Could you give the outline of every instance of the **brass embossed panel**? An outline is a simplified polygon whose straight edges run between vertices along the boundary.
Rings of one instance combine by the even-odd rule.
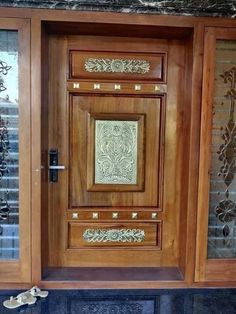
[[[129,59],[100,59],[90,58],[85,60],[85,67],[86,71],[90,72],[121,73],[126,73],[143,74],[148,73],[150,70],[150,62],[146,61],[147,60]]]
[[[143,242],[145,239],[145,231],[140,229],[111,229],[107,230],[103,229],[86,229],[83,234],[83,240],[90,243],[95,242],[105,242],[103,243],[110,242],[119,242],[123,243],[130,242],[128,243],[137,242]]]
[[[137,152],[138,122],[135,121],[96,120],[95,125],[95,184],[137,184]]]

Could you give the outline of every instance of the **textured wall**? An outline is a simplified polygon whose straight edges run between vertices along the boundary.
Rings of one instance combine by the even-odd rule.
[[[200,16],[215,16],[236,17],[236,0],[168,0],[159,0],[155,1],[149,0],[80,0],[61,0],[63,1],[54,0],[0,0],[0,6],[15,7],[25,7],[58,9],[77,10],[107,11],[124,12],[152,13],[159,14],[191,15]]]

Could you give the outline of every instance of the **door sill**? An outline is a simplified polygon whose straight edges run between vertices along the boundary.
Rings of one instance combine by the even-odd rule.
[[[179,268],[175,267],[48,267],[43,270],[42,281],[49,281],[78,282],[105,281],[114,281],[118,282],[119,281],[124,282],[139,281],[184,281],[183,275]]]

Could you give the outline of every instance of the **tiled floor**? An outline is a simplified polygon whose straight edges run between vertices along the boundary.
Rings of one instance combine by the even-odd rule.
[[[14,310],[10,310],[6,309],[2,306],[2,302],[10,295],[16,295],[20,291],[0,291],[0,298],[1,303],[0,308],[0,312],[5,314],[10,313],[57,314],[183,314],[236,314],[236,289],[187,289],[185,290],[182,289],[178,290],[65,290],[51,290],[47,299],[38,301],[34,306],[24,307]]]

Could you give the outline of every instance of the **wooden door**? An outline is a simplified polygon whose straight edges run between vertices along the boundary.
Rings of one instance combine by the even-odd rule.
[[[178,137],[182,128],[178,115],[179,105],[179,95],[182,91],[178,82],[183,78],[183,62],[184,49],[174,41],[170,49],[168,41],[149,40],[144,43],[140,40],[121,38],[100,38],[100,45],[97,38],[83,37],[63,37],[54,35],[49,39],[49,149],[59,149],[59,164],[66,166],[58,175],[58,182],[51,182],[49,187],[48,266],[103,266],[107,267],[116,266],[124,267],[133,266],[161,266],[178,267],[179,210],[180,206],[177,192],[181,177],[181,170],[177,168],[180,161],[182,136]],[[167,58],[174,77],[170,77],[169,84],[171,91],[167,96]],[[113,51],[109,51],[113,40]]]

